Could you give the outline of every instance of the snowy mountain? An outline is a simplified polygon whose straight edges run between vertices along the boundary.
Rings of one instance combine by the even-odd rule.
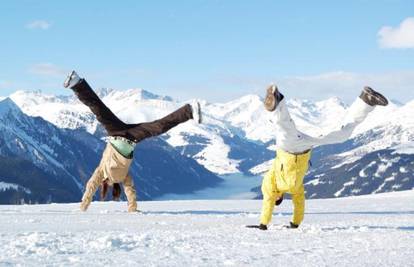
[[[39,203],[76,201],[80,199],[84,185],[99,162],[105,143],[97,137],[90,134],[81,129],[65,129],[59,128],[39,117],[32,117],[24,114],[11,99],[7,98],[0,102],[0,203],[39,202]],[[207,187],[216,185],[222,180],[189,158],[183,156],[165,142],[157,139],[152,139],[139,144],[131,171],[137,185],[138,198],[143,199],[151,199],[167,193],[187,193]]]
[[[414,100],[401,107],[394,105],[381,109],[376,109],[356,131],[352,139],[342,144],[325,146],[315,149],[313,159],[314,167],[308,176],[307,191],[310,197],[335,197],[404,190],[414,188],[414,152],[412,148],[414,143]]]
[[[401,154],[396,152],[411,146],[414,141],[414,100],[404,105],[393,103],[386,107],[380,107],[370,114],[365,122],[357,128],[351,139],[344,143],[319,147],[313,151],[313,166],[306,178],[308,197],[335,197],[407,189],[414,187],[414,178],[411,171],[405,173],[398,170],[410,170],[409,160],[414,153],[410,150]],[[254,95],[248,95],[226,103],[210,103],[201,100],[204,117],[204,124],[198,125],[190,121],[173,129],[161,137],[185,156],[189,156],[209,170],[217,174],[227,174],[239,172],[246,174],[260,174],[266,171],[275,155],[274,136],[275,125],[271,113],[264,111],[261,97]],[[17,92],[10,96],[27,114],[42,117],[61,128],[82,128],[99,137],[104,133],[97,123],[90,111],[73,97],[47,96],[37,92]],[[169,97],[158,96],[140,89],[121,91],[110,89],[103,89],[97,92],[105,103],[124,121],[134,123],[160,118],[184,104]],[[336,97],[316,102],[288,98],[288,107],[298,128],[311,135],[318,136],[336,128],[346,113],[348,106]],[[368,165],[372,166],[365,177],[358,174]],[[386,167],[387,171],[383,171],[387,177],[374,178]]]
[[[235,173],[241,171],[247,172],[251,168],[272,156],[273,152],[267,150],[265,144],[256,142],[239,136],[240,130],[221,120],[207,114],[204,118],[205,124],[199,125],[190,121],[171,130],[163,138],[171,145],[177,148],[184,155],[193,157],[198,162],[214,173],[221,174]],[[85,129],[90,133],[100,137],[104,135],[104,130],[99,126],[92,113],[81,103],[73,97],[64,97],[49,95],[44,95],[39,92],[30,92],[19,91],[9,96],[26,114],[33,116],[39,116],[61,128],[76,129],[80,128]],[[173,100],[169,97],[161,97],[137,88],[124,91],[118,91],[111,89],[101,89],[97,93],[116,115],[128,123],[137,123],[155,120],[164,116],[185,104]],[[256,151],[251,156],[249,151]],[[204,102],[203,106],[208,104]]]
[[[38,205],[0,205],[0,251],[0,265],[5,266],[192,266],[394,266],[411,266],[414,261],[414,212],[409,203],[414,203],[414,191],[404,191],[383,194],[335,199],[307,200],[304,222],[298,229],[284,229],[291,219],[292,213],[291,201],[285,201],[276,210],[268,231],[246,228],[245,225],[258,224],[260,214],[261,200],[230,200],[150,201],[138,202],[141,213],[133,214],[126,213],[126,202],[93,202],[86,213],[78,211],[79,203]]]
[[[12,100],[8,98],[0,102],[0,151],[1,159],[0,178],[3,183],[14,185],[3,188],[0,200],[13,203],[22,200],[37,202],[57,201],[61,202],[72,201],[79,198],[81,194],[82,183],[86,178],[85,173],[92,171],[89,166],[97,163],[98,159],[92,156],[94,152],[82,150],[82,145],[72,138],[71,134],[63,131],[39,117],[31,117],[24,114]]]

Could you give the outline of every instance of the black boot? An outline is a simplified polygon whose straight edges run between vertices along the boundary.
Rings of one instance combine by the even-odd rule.
[[[388,100],[381,94],[371,88],[367,86],[366,85],[362,91],[360,96],[359,97],[367,104],[371,106],[375,106],[377,105],[384,106],[388,105]]]
[[[264,102],[265,108],[269,111],[274,111],[276,108],[278,104],[284,97],[278,90],[277,86],[275,85],[270,85],[267,89],[265,98]]]

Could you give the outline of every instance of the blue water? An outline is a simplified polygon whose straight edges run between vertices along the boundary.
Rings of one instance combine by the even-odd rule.
[[[210,199],[253,199],[256,197],[256,193],[249,191],[253,188],[261,185],[262,177],[260,176],[246,176],[240,173],[233,174],[221,176],[224,180],[223,182],[216,187],[203,189],[190,194],[166,194],[156,200],[177,200]]]

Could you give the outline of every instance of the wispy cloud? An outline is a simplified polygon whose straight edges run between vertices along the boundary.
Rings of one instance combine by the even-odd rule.
[[[6,89],[12,85],[12,83],[8,81],[2,80],[0,80],[0,89]]]
[[[51,63],[40,63],[31,66],[28,71],[33,74],[47,76],[60,76],[65,75],[68,71],[63,68],[62,68]]]
[[[289,98],[297,98],[317,101],[333,97],[338,97],[349,104],[357,97],[364,86],[369,86],[381,92],[389,98],[397,100],[401,102],[406,102],[414,99],[414,69],[407,71],[401,71],[378,73],[361,73],[342,71],[336,71],[321,73],[313,75],[286,76],[258,77],[251,77],[245,76],[237,78],[232,76],[225,80],[220,81],[226,84],[220,88],[237,88],[242,91],[242,94],[252,94],[264,95],[266,87],[272,82],[278,85],[279,89]],[[209,94],[210,90],[204,90],[205,94]],[[226,97],[229,101],[235,97]],[[220,93],[216,93],[222,95],[226,92]]]
[[[349,103],[353,100],[364,86],[370,86],[380,91],[390,98],[405,102],[414,99],[414,71],[379,73],[367,74],[339,71],[310,76],[301,76],[280,78],[278,83],[282,89],[288,91],[293,97],[297,97],[317,100],[329,97],[337,96]]]
[[[380,46],[384,48],[414,48],[414,17],[409,17],[401,22],[401,24],[394,28],[390,26],[385,26],[380,29],[378,33],[379,41]]]
[[[29,29],[36,29],[45,30],[49,29],[52,25],[50,22],[43,20],[34,20],[36,21],[32,21],[26,24],[26,28]]]

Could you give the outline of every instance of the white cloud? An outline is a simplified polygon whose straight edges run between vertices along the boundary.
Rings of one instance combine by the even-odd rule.
[[[295,97],[299,98],[317,100],[335,96],[339,97],[348,103],[357,97],[359,93],[364,86],[369,86],[381,92],[389,98],[405,102],[414,99],[414,70],[412,71],[365,74],[340,71],[324,73],[316,75],[306,76],[285,77],[274,80],[279,86],[282,92],[286,92],[289,97]]]
[[[29,72],[33,74],[39,75],[50,76],[60,76],[65,75],[68,71],[51,63],[41,63],[33,65],[29,68]]]
[[[404,20],[401,23],[398,27],[394,28],[389,26],[385,26],[380,29],[378,33],[380,46],[384,48],[414,48],[414,17],[409,17]]]
[[[51,27],[51,23],[47,21],[43,20],[34,20],[36,21],[29,22],[26,26],[27,29],[37,29],[46,30],[50,28]]]
[[[213,85],[206,83],[206,87],[199,90],[195,90],[190,92],[200,92],[199,97],[206,98],[210,101],[230,101],[237,97],[247,94],[256,94],[263,97],[265,93],[265,88],[272,82],[278,85],[279,89],[289,98],[295,98],[306,99],[315,101],[322,100],[332,97],[338,97],[347,103],[351,103],[360,93],[364,86],[369,86],[377,90],[382,93],[390,99],[399,101],[405,103],[414,99],[414,68],[413,70],[376,73],[361,73],[342,71],[334,71],[309,75],[287,76],[266,76],[261,77],[247,76],[233,76],[221,79]],[[213,91],[211,88],[219,88]]]

